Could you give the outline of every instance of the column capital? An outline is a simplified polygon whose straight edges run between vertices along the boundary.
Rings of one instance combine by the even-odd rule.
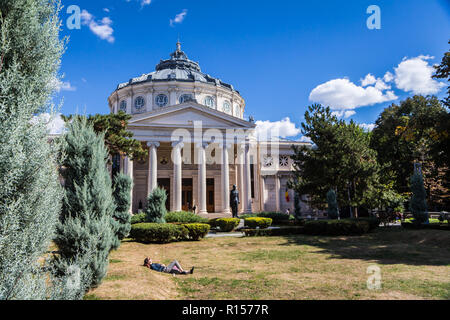
[[[182,148],[184,147],[184,143],[181,141],[174,141],[176,142],[172,142],[172,147],[175,148]]]
[[[160,146],[160,142],[153,141],[149,141],[148,143],[147,141],[147,146],[150,147],[154,147],[159,148]]]

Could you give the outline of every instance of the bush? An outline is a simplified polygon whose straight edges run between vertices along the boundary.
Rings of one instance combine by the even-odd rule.
[[[236,218],[216,218],[208,221],[208,224],[213,228],[218,228],[223,232],[230,232],[234,230],[239,224],[240,223],[240,219]]]
[[[246,218],[245,221],[245,227],[250,227],[248,228],[254,229],[258,228],[261,229],[265,229],[271,226],[272,222],[272,219],[268,218],[255,217],[253,218]]]
[[[329,220],[309,221],[305,223],[305,233],[312,235],[327,235],[331,236],[346,235],[361,235],[366,233],[370,231],[370,224],[368,221],[356,219],[347,219],[345,220]]]
[[[248,218],[259,217],[264,218],[268,218],[272,219],[273,224],[280,224],[295,220],[294,216],[281,213],[277,212],[263,212],[259,213],[251,214],[246,214],[241,216],[242,219]]]
[[[144,213],[140,213],[133,215],[131,218],[131,224],[134,225],[132,224],[142,223],[146,222],[146,214]]]
[[[152,223],[140,223],[134,224],[131,228],[130,237],[134,239],[138,242],[147,243],[168,243],[170,242],[184,240],[188,238],[188,229],[181,225],[166,224]]]
[[[166,203],[167,195],[165,189],[157,187],[150,193],[147,199],[147,207],[145,212],[146,214],[146,221],[153,223],[165,223],[165,216],[167,212],[166,207]]]
[[[365,221],[369,223],[369,231],[372,231],[376,229],[380,225],[380,221],[378,218],[374,217],[360,217],[362,218],[355,219],[353,220],[360,221]]]
[[[304,232],[304,228],[302,227],[283,227],[285,228],[271,229],[246,229],[244,230],[245,236],[249,237],[252,236],[279,236],[294,235],[303,234]]]
[[[201,217],[191,212],[187,212],[181,211],[183,212],[170,212],[166,214],[165,219],[167,223],[208,223],[208,219],[206,218]]]
[[[182,225],[188,230],[188,236],[190,240],[198,241],[200,239],[205,237],[208,233],[210,229],[210,225],[209,224],[195,223],[189,223],[191,224],[186,224]]]

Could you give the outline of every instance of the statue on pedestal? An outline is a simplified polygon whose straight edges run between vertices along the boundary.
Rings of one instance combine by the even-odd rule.
[[[239,197],[239,192],[237,189],[236,185],[233,185],[233,188],[230,193],[230,205],[232,212],[233,218],[238,218],[238,205],[240,204]]]

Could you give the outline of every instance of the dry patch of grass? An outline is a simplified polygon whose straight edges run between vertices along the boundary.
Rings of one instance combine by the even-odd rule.
[[[304,236],[241,238],[224,238],[206,239],[200,242],[187,242],[158,245],[154,244],[148,245],[125,241],[117,252],[111,254],[108,275],[100,287],[89,292],[88,299],[236,299],[240,300],[265,299],[450,299],[450,252],[447,248],[450,238],[449,232],[437,230],[403,230],[399,228],[386,229],[360,237],[316,237]],[[196,272],[191,276],[173,276],[152,271],[141,266],[146,255],[156,261],[167,263],[176,258],[186,269],[195,264]],[[367,267],[376,263],[381,269],[382,290],[368,290],[366,283],[368,276]]]

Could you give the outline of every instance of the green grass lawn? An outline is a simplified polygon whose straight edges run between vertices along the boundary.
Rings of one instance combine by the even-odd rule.
[[[279,237],[229,238],[206,239],[199,242],[184,242],[161,245],[148,245],[124,241],[118,251],[112,253],[108,274],[100,287],[90,292],[86,299],[236,299],[240,300],[263,299],[450,299],[450,232],[439,230],[406,230],[396,227],[380,229],[373,233],[358,237],[316,237],[303,235]],[[194,275],[176,277],[152,271],[141,266],[146,255],[166,264],[176,258],[186,269],[197,266]],[[367,290],[367,268],[371,265],[378,265],[381,270],[382,289],[378,290]]]

